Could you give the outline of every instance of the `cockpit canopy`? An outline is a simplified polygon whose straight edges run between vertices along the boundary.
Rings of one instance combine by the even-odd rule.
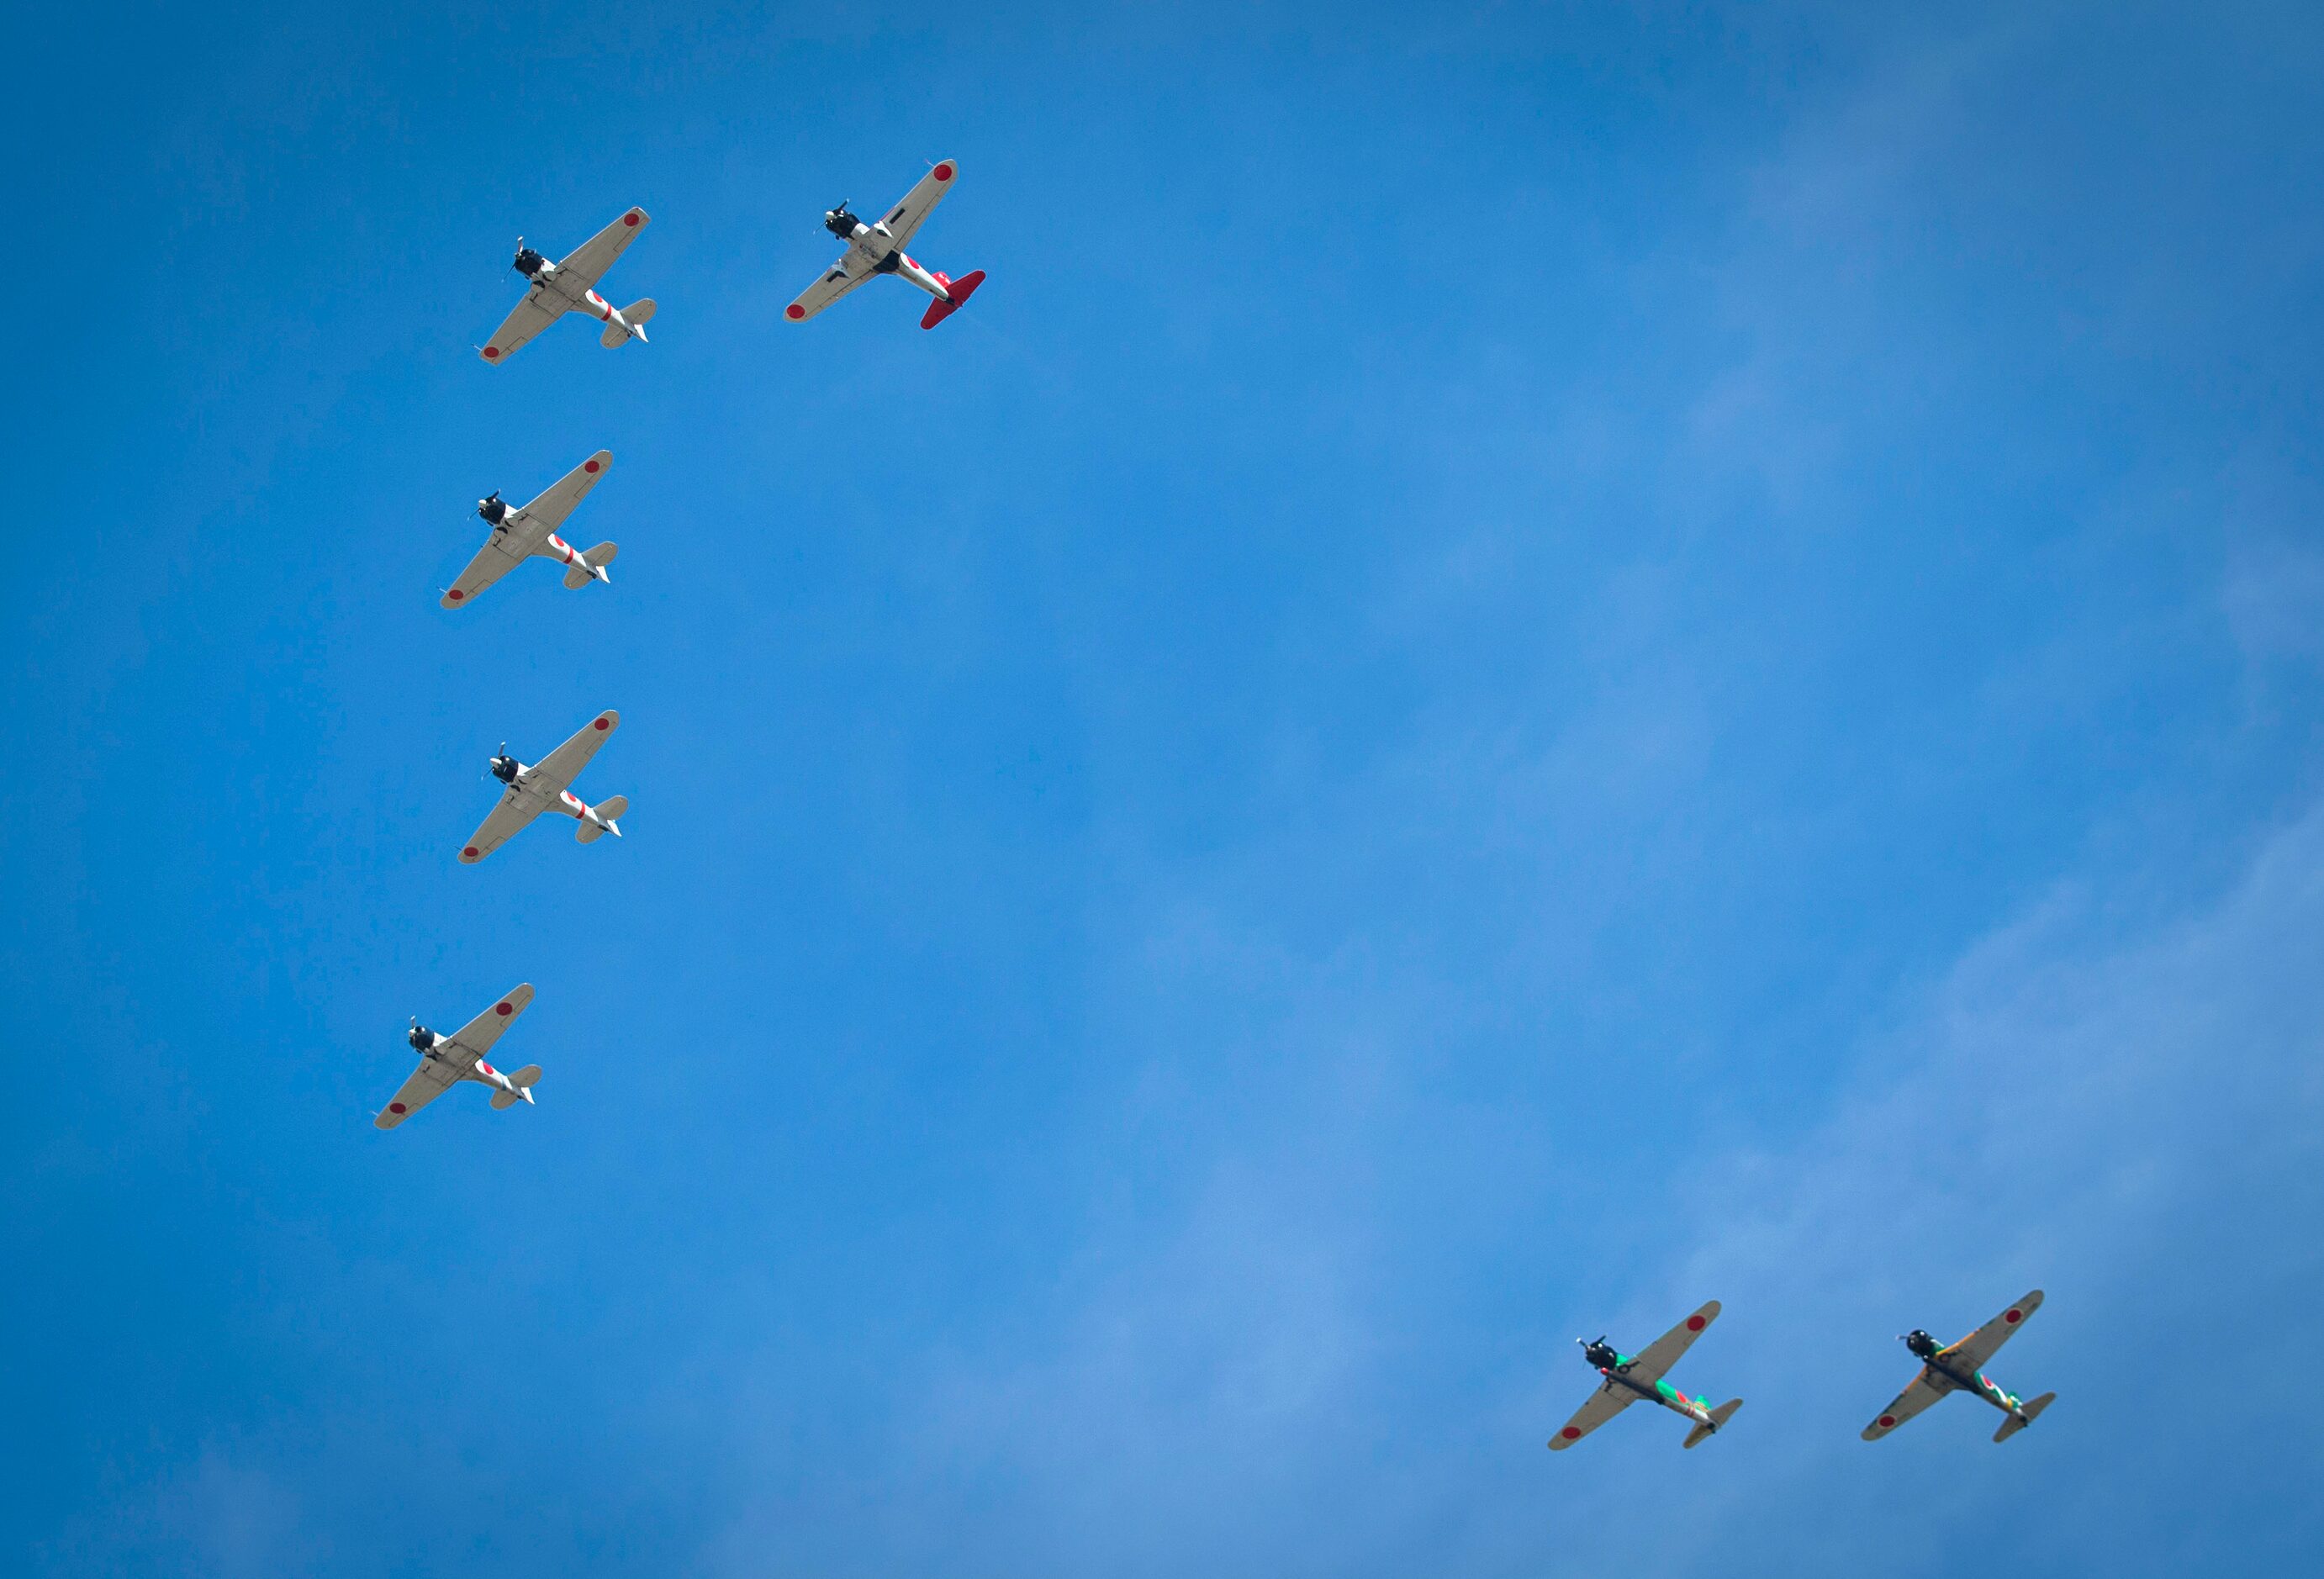
[[[846,204],[844,200],[840,205],[826,213],[824,218],[825,226],[834,235],[843,240],[852,240],[860,220],[849,211]]]
[[[1933,1359],[1942,1347],[1931,1334],[1922,1330],[1916,1329],[1906,1336],[1905,1341],[1909,1350],[1917,1357],[1926,1361]]]
[[[512,266],[516,271],[529,278],[536,277],[548,262],[543,255],[528,246],[520,244],[512,261]]]

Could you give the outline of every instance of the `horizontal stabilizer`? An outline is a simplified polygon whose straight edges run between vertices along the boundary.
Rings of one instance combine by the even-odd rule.
[[[580,556],[583,563],[568,567],[564,578],[564,586],[569,589],[576,589],[599,577],[592,572],[613,560],[618,552],[618,543],[606,540],[592,548]]]
[[[641,328],[654,314],[657,306],[651,299],[643,299],[621,310],[620,316],[629,326],[626,329],[619,323],[608,320],[601,335],[601,345],[608,348],[618,346],[633,337],[641,341],[647,340]]]
[[[1710,1424],[1697,1426],[1689,1434],[1683,1445],[1686,1448],[1692,1448],[1723,1427],[1740,1407],[1743,1399],[1733,1399],[1711,1410]]]
[[[542,1073],[541,1067],[536,1064],[524,1067],[508,1076],[512,1085],[519,1088],[528,1088],[537,1083]]]
[[[595,808],[600,817],[609,825],[615,825],[618,818],[626,814],[629,804],[625,796],[615,795],[602,802]],[[617,826],[609,827],[618,837],[620,831]]]
[[[2006,1440],[2032,1423],[2053,1400],[2057,1394],[2052,1391],[2022,1404],[2018,1412],[2011,1415],[1997,1430],[1993,1439],[1997,1443]]]
[[[497,1110],[504,1110],[519,1102],[521,1098],[517,1092],[510,1090],[494,1091],[490,1100],[492,1107]]]
[[[922,329],[930,329],[964,306],[986,277],[983,271],[978,270],[955,282],[937,275],[951,300],[932,301],[921,321]]]

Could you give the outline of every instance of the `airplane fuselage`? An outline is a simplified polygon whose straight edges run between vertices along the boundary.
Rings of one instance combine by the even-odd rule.
[[[2024,1419],[2022,1399],[1990,1381],[1982,1371],[1957,1366],[1946,1361],[1941,1353],[1924,1362],[1924,1371],[1932,1385],[1974,1394],[2006,1414]]]
[[[427,1033],[431,1039],[430,1045],[421,1050],[425,1058],[450,1066],[457,1071],[458,1077],[475,1080],[529,1103],[534,1101],[528,1087],[516,1085],[506,1075],[494,1068],[482,1056],[464,1061],[456,1056],[456,1047],[449,1039]],[[444,1051],[447,1048],[456,1049],[452,1052]]]
[[[603,299],[594,289],[572,285],[555,263],[539,258],[536,266],[528,270],[522,265],[527,254],[521,252],[518,267],[531,282],[529,297],[537,306],[552,314],[578,311],[620,328],[628,335],[642,340],[645,334]]]
[[[519,763],[512,777],[503,779],[508,785],[505,799],[523,807],[530,817],[552,809],[581,822],[590,823],[619,837],[621,832],[613,820],[600,815],[596,809],[567,790],[558,790],[553,795],[533,780],[531,767]],[[501,777],[499,768],[495,767],[494,777]]]
[[[1633,1357],[1621,1356],[1619,1364],[1597,1367],[1607,1386],[1625,1390],[1643,1400],[1657,1403],[1685,1417],[1699,1426],[1713,1426],[1707,1402],[1691,1399],[1665,1380],[1659,1379],[1650,1383],[1636,1380],[1628,1371]]]
[[[493,500],[480,503],[477,514],[491,525],[495,540],[513,534],[517,554],[547,556],[569,568],[578,566],[589,572],[592,578],[610,583],[610,575],[600,566],[592,564],[555,532],[546,531],[522,508],[511,507]],[[491,510],[497,503],[501,512],[496,516]]]
[[[898,274],[937,299],[949,303],[953,299],[942,282],[903,252],[884,223],[867,224],[858,219],[846,237],[853,262],[847,271],[851,275],[865,272]]]

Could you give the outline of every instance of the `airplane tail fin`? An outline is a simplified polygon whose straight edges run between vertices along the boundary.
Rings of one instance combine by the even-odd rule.
[[[2022,1404],[2018,1412],[2011,1415],[1997,1430],[1993,1439],[1997,1443],[2006,1440],[2032,1423],[2054,1399],[2056,1393],[2052,1391]]]
[[[564,586],[569,589],[577,589],[592,580],[610,581],[611,577],[602,574],[602,568],[613,560],[618,552],[618,543],[607,540],[591,548],[581,556],[582,563],[568,567],[564,578]]]
[[[633,337],[641,341],[646,341],[643,327],[653,316],[658,308],[652,299],[641,299],[621,310],[621,317],[630,326],[626,330],[610,321],[601,335],[601,345],[609,348],[617,346]]]
[[[920,323],[924,330],[931,328],[964,305],[986,277],[984,271],[977,270],[955,282],[939,272],[935,276],[945,289],[951,300],[932,300]]]
[[[585,817],[580,819],[576,839],[584,844],[592,843],[607,832],[621,836],[616,819],[626,812],[628,802],[625,797],[617,795],[610,798],[592,808],[600,821]]]
[[[1684,1448],[1692,1448],[1720,1429],[1741,1406],[1743,1400],[1738,1398],[1728,1401],[1711,1410],[1711,1421],[1707,1424],[1696,1426],[1689,1434],[1683,1445]]]

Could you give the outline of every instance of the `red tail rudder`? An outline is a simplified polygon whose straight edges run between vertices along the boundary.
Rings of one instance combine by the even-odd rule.
[[[922,329],[931,328],[964,305],[985,279],[985,271],[977,270],[954,282],[940,272],[935,276],[945,288],[952,300],[948,302],[941,300],[932,301],[921,321]]]

